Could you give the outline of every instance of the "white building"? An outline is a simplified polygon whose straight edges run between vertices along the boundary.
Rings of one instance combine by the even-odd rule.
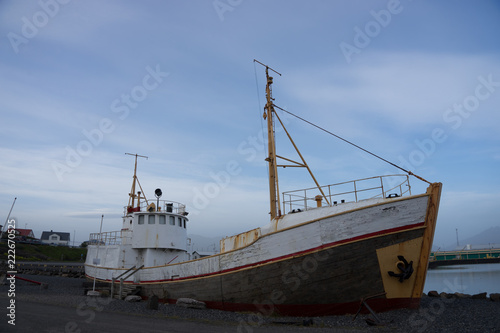
[[[69,246],[70,242],[70,233],[62,232],[55,232],[51,230],[52,231],[43,231],[42,234],[41,239],[40,239],[42,244],[63,245]]]

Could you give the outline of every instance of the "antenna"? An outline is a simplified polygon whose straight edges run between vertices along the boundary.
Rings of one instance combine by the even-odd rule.
[[[254,58],[254,62],[256,62],[260,64],[268,69],[272,70],[272,71],[281,76],[283,74],[281,74],[275,70],[259,61],[255,59]]]
[[[5,223],[2,227],[1,225],[0,231],[0,235],[4,236],[3,235],[3,230],[6,225],[7,225],[10,218],[11,213],[17,199],[17,197],[15,197],[9,212]]]

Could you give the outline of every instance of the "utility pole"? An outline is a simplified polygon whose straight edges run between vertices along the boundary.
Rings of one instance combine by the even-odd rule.
[[[458,228],[456,228],[456,235],[457,243],[457,247],[459,247],[459,243],[458,232]]]

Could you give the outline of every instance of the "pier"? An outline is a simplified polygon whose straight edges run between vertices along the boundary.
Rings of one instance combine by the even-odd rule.
[[[450,251],[441,251],[431,252],[429,264],[429,268],[434,268],[439,266],[456,265],[475,264],[496,263],[500,263],[500,249],[496,248],[497,249],[473,249]]]

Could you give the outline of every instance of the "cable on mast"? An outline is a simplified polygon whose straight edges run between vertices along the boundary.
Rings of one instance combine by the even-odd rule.
[[[343,138],[311,122],[286,110],[274,104],[273,105],[273,106],[287,113],[288,114],[293,116],[300,120],[301,120],[337,138],[363,151],[389,164],[409,174],[414,176],[419,179],[430,184],[432,184],[430,182],[419,176],[415,174],[410,171],[403,168],[375,154],[363,148],[358,145],[354,144],[354,143]]]

